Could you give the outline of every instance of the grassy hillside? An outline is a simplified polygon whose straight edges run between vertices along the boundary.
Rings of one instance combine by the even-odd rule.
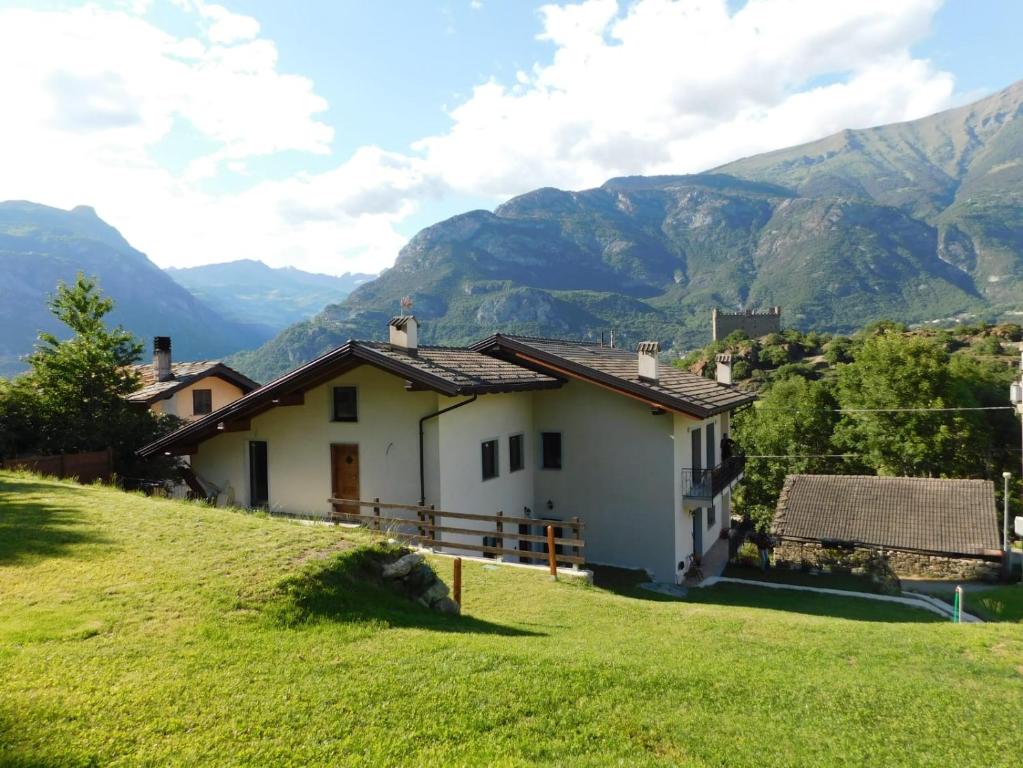
[[[550,581],[534,571],[467,564],[462,618],[439,617],[349,579],[355,540],[348,531],[292,523],[6,473],[0,476],[0,765],[172,764],[414,765],[1006,765],[1015,763],[1023,743],[1016,716],[1023,693],[1023,641],[1017,625],[953,626],[922,612],[860,601],[720,588],[700,591],[685,603]],[[448,578],[450,562],[438,557],[434,565]]]

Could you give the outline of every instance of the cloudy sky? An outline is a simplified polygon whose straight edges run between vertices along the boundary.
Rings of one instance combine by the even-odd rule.
[[[591,187],[617,175],[697,172],[745,155],[816,138],[841,129],[910,119],[970,100],[1023,78],[1023,3],[1013,0],[599,0],[535,5],[525,0],[288,1],[127,0],[92,3],[0,1],[0,199],[25,199],[65,208],[88,204],[161,266],[187,266],[249,257],[320,272],[377,271],[390,265],[404,242],[423,226],[470,208],[491,208],[508,197],[545,185],[574,189]]]

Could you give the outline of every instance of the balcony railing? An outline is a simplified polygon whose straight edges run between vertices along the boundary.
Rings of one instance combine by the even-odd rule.
[[[745,466],[745,456],[737,455],[726,459],[712,469],[682,469],[681,481],[683,497],[710,500],[717,496],[743,474]]]

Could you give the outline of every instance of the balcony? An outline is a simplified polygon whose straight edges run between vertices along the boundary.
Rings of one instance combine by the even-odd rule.
[[[704,500],[709,502],[732,484],[742,477],[745,466],[745,455],[737,455],[726,459],[712,469],[682,469],[681,479],[682,495],[685,500]]]

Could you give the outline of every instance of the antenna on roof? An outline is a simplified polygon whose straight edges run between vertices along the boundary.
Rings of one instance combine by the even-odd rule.
[[[411,296],[405,296],[401,297],[399,304],[400,304],[400,316],[404,317],[406,314],[410,314],[413,305],[413,301]]]
[[[604,348],[605,340],[605,333],[602,329],[600,336],[600,346]]]

